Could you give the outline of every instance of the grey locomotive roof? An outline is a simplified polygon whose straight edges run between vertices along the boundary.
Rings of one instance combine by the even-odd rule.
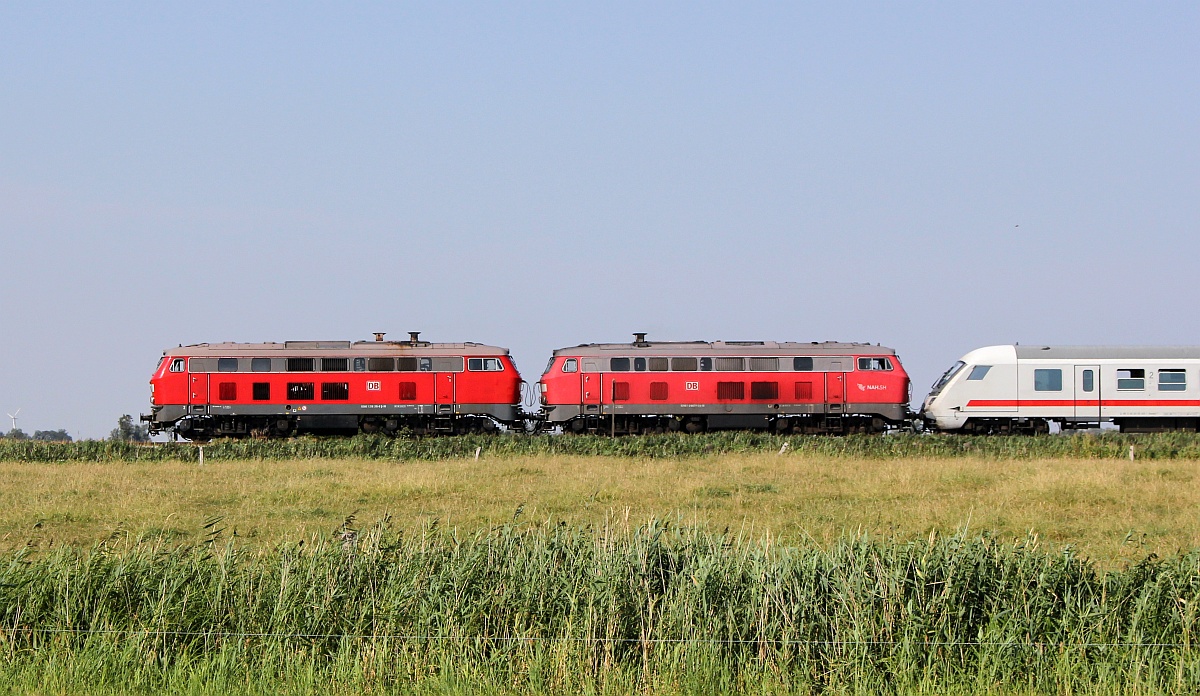
[[[1200,346],[1054,346],[1014,345],[1018,359],[1140,359],[1144,360],[1165,359],[1200,359]]]
[[[254,355],[259,356],[290,356],[303,357],[350,353],[361,354],[480,355],[494,356],[509,353],[506,348],[475,343],[437,343],[419,342],[415,344],[405,341],[290,341],[282,343],[239,343],[235,342],[205,343],[178,347],[164,351],[164,355],[172,356],[229,357]]]
[[[662,341],[646,341],[634,343],[609,343],[583,344],[554,351],[554,355],[588,356],[595,355],[610,355],[615,352],[632,354],[636,353],[690,355],[716,354],[737,355],[790,355],[809,356],[858,354],[881,355],[896,355],[892,348],[865,343],[817,342],[733,341],[704,341],[684,342]]]

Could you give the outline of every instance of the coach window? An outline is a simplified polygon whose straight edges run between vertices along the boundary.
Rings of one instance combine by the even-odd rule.
[[[1159,391],[1182,391],[1186,390],[1186,374],[1185,370],[1179,369],[1165,369],[1159,371],[1159,378],[1158,385]]]
[[[1053,392],[1062,391],[1062,369],[1034,369],[1034,390],[1040,392],[1051,391]]]
[[[671,359],[671,367],[672,371],[697,371],[698,367],[698,359],[693,357],[677,357]]]
[[[892,366],[890,362],[887,358],[858,358],[858,369],[862,371],[883,371],[892,370]]]
[[[967,378],[968,381],[981,381],[986,377],[992,366],[988,365],[975,365],[972,369]]]
[[[669,370],[669,362],[667,357],[652,357],[648,359],[649,371],[662,372]]]
[[[251,372],[271,372],[271,358],[252,358],[251,363]]]
[[[793,360],[793,371],[799,371],[810,372],[814,370],[814,361],[812,357],[795,357]]]
[[[712,371],[713,365],[712,358],[708,357],[703,357],[699,359],[700,371]]]
[[[218,372],[238,372],[238,358],[218,358]]]
[[[177,358],[172,360],[170,368],[170,372],[184,372],[184,358]]]
[[[353,370],[357,372],[366,371],[366,358],[357,357],[353,359]]]
[[[634,370],[639,372],[646,371],[646,358],[639,357],[634,359]]]
[[[630,371],[630,358],[626,357],[620,358],[612,358],[610,361],[610,371],[619,372],[626,372]]]
[[[1082,371],[1082,388],[1084,392],[1092,392],[1094,389],[1094,371],[1090,369]]]
[[[571,358],[565,361],[562,368],[562,372],[572,373],[576,372],[578,369],[577,359]]]
[[[1145,369],[1119,369],[1117,372],[1117,390],[1144,390],[1145,386]]]

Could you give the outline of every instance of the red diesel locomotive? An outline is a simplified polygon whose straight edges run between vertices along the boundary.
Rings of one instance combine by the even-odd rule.
[[[555,351],[539,384],[545,426],[561,426],[565,431],[622,434],[671,431],[697,432],[716,429],[767,428],[783,433],[825,433],[878,432],[903,424],[909,415],[910,381],[893,349],[858,343],[784,343],[764,341],[724,342],[649,342],[642,333],[631,343],[582,345]]]
[[[494,431],[498,425],[521,422],[520,401],[521,379],[507,349],[474,343],[428,343],[413,332],[407,342],[383,341],[383,334],[375,334],[375,341],[290,341],[283,343],[226,343],[193,345],[165,351],[151,382],[152,413],[143,417],[152,433],[171,431],[191,440],[204,441],[213,437],[286,436],[295,433],[355,434],[359,431],[393,433],[406,429],[416,434],[484,432]]]

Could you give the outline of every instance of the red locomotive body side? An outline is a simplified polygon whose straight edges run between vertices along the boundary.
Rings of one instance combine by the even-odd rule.
[[[771,428],[780,432],[824,432],[877,431],[902,422],[907,415],[910,381],[894,351],[880,346],[832,343],[814,344],[761,342],[672,343],[636,341],[631,344],[593,344],[556,351],[539,386],[547,422],[576,431],[642,432],[648,430],[699,430],[726,428]]]
[[[394,432],[406,428],[415,432],[459,432],[494,430],[496,422],[509,424],[518,422],[521,378],[506,349],[478,344],[431,344],[414,340],[407,342],[295,342],[263,344],[203,344],[168,350],[151,380],[152,414],[144,418],[154,432],[171,430],[191,439],[258,434],[288,434],[292,432]]]

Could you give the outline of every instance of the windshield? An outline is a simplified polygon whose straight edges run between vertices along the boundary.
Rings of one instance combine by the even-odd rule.
[[[936,394],[960,371],[965,367],[965,363],[962,361],[958,361],[948,369],[932,386],[932,394]]]

